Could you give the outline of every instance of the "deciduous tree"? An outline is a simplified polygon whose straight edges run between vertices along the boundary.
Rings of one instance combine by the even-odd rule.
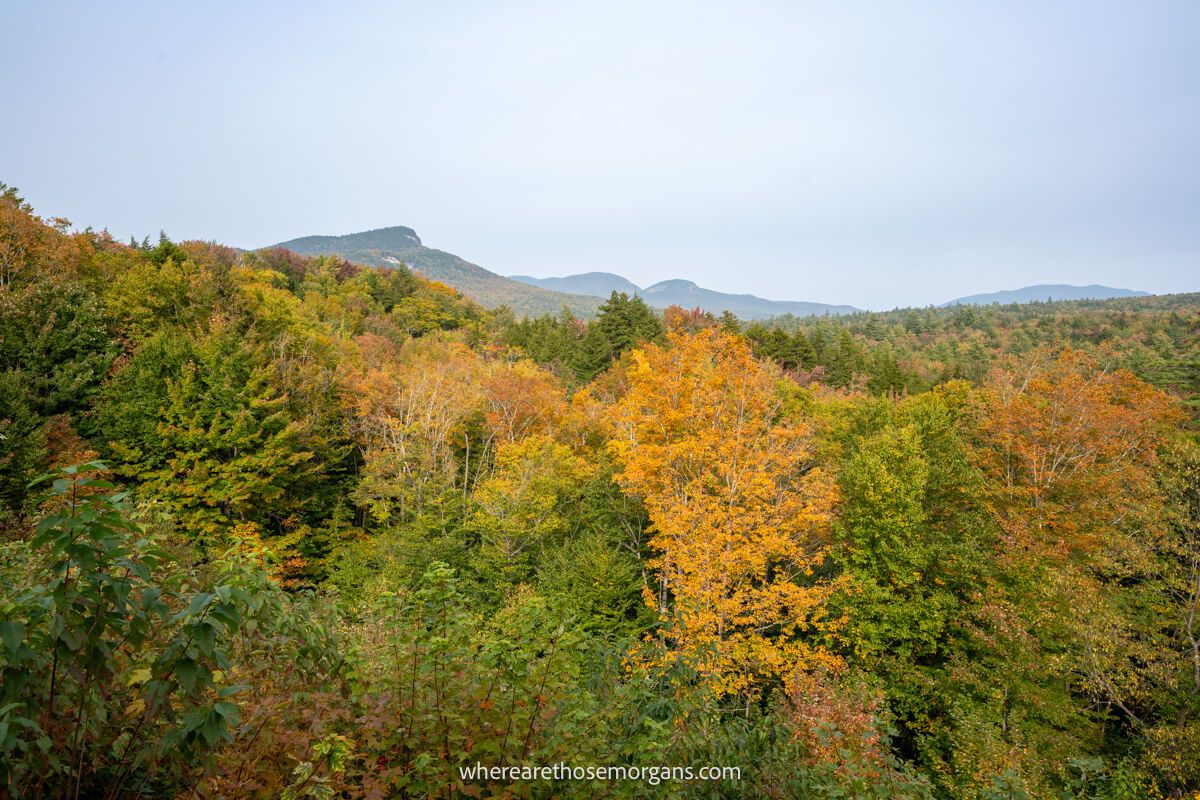
[[[813,576],[827,553],[829,525],[837,493],[831,477],[817,460],[810,426],[800,421],[780,421],[775,371],[753,359],[745,341],[713,328],[690,335],[672,334],[668,348],[654,345],[632,353],[628,390],[613,412],[614,434],[609,446],[621,469],[615,480],[643,500],[652,523],[658,591],[648,596],[664,616],[664,635],[686,654],[709,657],[708,675],[719,694],[749,693],[766,680],[833,659],[807,643],[800,634],[818,623],[829,587]]]

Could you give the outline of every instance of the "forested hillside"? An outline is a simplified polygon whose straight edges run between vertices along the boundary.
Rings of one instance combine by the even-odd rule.
[[[751,324],[614,294],[591,322],[563,314],[519,321],[408,271],[272,249],[247,253],[201,241],[131,245],[36,216],[14,190],[0,187],[0,796],[42,797],[1183,798],[1200,791],[1200,449],[1197,442],[1198,295],[1010,307],[931,309]],[[472,766],[636,766],[654,780],[499,780],[459,771]],[[741,775],[703,782],[658,769],[738,766]]]
[[[383,267],[406,266],[419,271],[423,276],[452,286],[487,308],[506,307],[521,315],[535,315],[554,312],[565,306],[574,313],[584,316],[592,316],[598,303],[596,299],[582,294],[537,287],[493,273],[454,254],[425,246],[412,228],[396,226],[340,236],[310,236],[292,240],[276,245],[308,256],[335,255],[360,264]]]

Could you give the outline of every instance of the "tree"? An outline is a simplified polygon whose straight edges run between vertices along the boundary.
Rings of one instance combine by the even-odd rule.
[[[35,215],[32,208],[19,194],[16,188],[0,182],[0,290],[15,288],[25,283],[49,279],[78,278],[80,269],[93,253],[91,238],[86,234],[67,235],[70,224],[65,218],[55,218],[45,221]]]
[[[20,370],[28,378],[30,394],[41,414],[46,415],[82,410],[99,387],[118,351],[106,325],[104,309],[98,297],[77,280],[43,278],[0,290],[0,370]]]
[[[615,354],[611,343],[600,326],[593,322],[588,326],[585,334],[579,342],[574,351],[571,365],[576,375],[580,381],[587,382],[593,379],[607,368],[611,363]]]
[[[47,468],[49,455],[44,419],[38,414],[28,392],[29,381],[23,373],[11,370],[0,373],[0,526],[10,517],[18,521],[24,516],[30,495],[30,483]]]
[[[215,560],[212,581],[198,588],[155,533],[135,523],[125,494],[100,477],[105,465],[93,464],[67,467],[50,477],[59,508],[39,521],[34,538],[20,544],[24,560],[0,562],[0,703],[0,792],[13,797],[78,796],[116,798],[142,793],[149,784],[171,795],[186,793],[214,751],[234,741],[239,731],[240,703],[246,701],[249,687],[231,677],[259,679],[286,671],[309,677],[313,686],[341,671],[345,656],[303,598],[293,600],[271,583],[256,557],[233,551]]]
[[[570,502],[577,498],[583,483],[591,474],[591,467],[567,448],[543,434],[501,444],[496,453],[494,471],[474,492],[475,511],[470,520],[471,527],[478,531],[482,540],[477,559],[482,579],[493,595],[532,577],[536,556],[541,556],[548,544],[562,539],[571,527],[569,516]]]
[[[398,345],[370,334],[359,338],[360,363],[343,378],[353,409],[356,439],[364,460],[362,474],[353,496],[379,522],[412,520],[429,513],[444,520],[456,501],[460,507],[476,475],[463,473],[483,463],[491,443],[475,440],[472,448],[471,428],[480,426],[485,414],[485,396],[482,384],[486,365],[466,346],[431,336]]]
[[[928,471],[918,434],[911,426],[886,428],[863,442],[840,476],[846,499],[843,518],[847,533],[847,560],[854,568],[883,582],[903,587],[919,577],[931,554],[921,552],[920,544],[922,529],[926,521],[923,507]]]
[[[143,457],[147,469],[139,474],[147,490],[166,502],[187,529],[207,544],[221,544],[232,522],[249,522],[258,533],[279,534],[295,526],[304,507],[311,501],[313,484],[325,466],[313,456],[319,445],[308,421],[289,414],[287,395],[274,383],[275,370],[252,349],[229,333],[219,331],[195,346],[191,359],[183,364],[177,376],[167,380],[166,400],[159,414],[158,433],[160,453],[147,452]]]
[[[160,413],[167,403],[169,381],[178,377],[185,363],[192,358],[193,346],[186,333],[174,327],[166,326],[140,344],[133,353],[104,385],[87,421],[87,431],[103,441],[107,454],[119,468],[136,465],[135,473],[160,468],[170,454],[159,433]]]
[[[831,385],[842,387],[850,385],[856,375],[864,371],[865,357],[861,348],[851,333],[846,328],[842,328],[838,331],[836,344],[831,354],[822,359],[828,368],[828,380]]]
[[[1136,558],[1144,549],[1139,539],[1129,537],[1140,521],[1152,520],[1161,501],[1154,479],[1159,436],[1178,418],[1169,398],[1124,370],[1105,369],[1093,357],[1068,349],[1054,359],[1043,355],[1018,372],[996,373],[990,382],[980,432],[984,445],[978,452],[979,462],[996,487],[995,508],[1006,537],[1009,557],[1059,565],[1071,561],[1113,565],[1112,559]]]
[[[595,323],[600,329],[611,346],[614,358],[641,342],[653,342],[662,338],[663,329],[658,317],[640,296],[631,297],[624,293],[614,292],[600,307],[598,316]]]
[[[837,490],[816,457],[810,425],[799,421],[780,422],[775,373],[753,359],[744,341],[717,330],[706,330],[692,335],[672,334],[667,349],[653,344],[632,353],[628,391],[613,411],[614,433],[608,447],[621,469],[615,480],[644,502],[652,524],[658,592],[647,596],[664,617],[664,637],[684,653],[709,658],[705,671],[717,693],[750,695],[765,682],[835,659],[803,640],[799,634],[817,624],[829,587],[812,576],[826,557],[829,525]]]
[[[1014,599],[1015,615],[1038,650],[1046,680],[1071,681],[1083,695],[1076,713],[1083,713],[1085,701],[1101,719],[1116,714],[1120,723],[1142,732],[1153,722],[1155,677],[1170,660],[1158,636],[1147,636],[1166,600],[1158,588],[1162,553],[1169,548],[1162,489],[1158,481],[1160,443],[1179,416],[1170,399],[1126,371],[1104,368],[1095,358],[1067,349],[1054,358],[1041,353],[1020,371],[994,374],[984,395],[976,458],[989,483],[989,500],[1002,534],[997,561],[1007,594]]]
[[[519,361],[512,364],[491,364],[491,375],[483,379],[482,386],[486,400],[486,423],[493,436],[503,442],[512,442],[534,434],[552,434],[559,427],[566,412],[564,393],[560,384],[554,376],[529,361]]]

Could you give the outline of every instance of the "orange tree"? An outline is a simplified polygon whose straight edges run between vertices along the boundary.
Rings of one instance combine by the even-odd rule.
[[[1172,399],[1126,371],[1106,368],[1097,358],[1067,349],[1055,357],[1040,356],[1023,370],[996,374],[984,390],[976,458],[989,486],[989,504],[1002,532],[997,564],[1003,577],[994,590],[1009,597],[1038,649],[1046,676],[1059,676],[1078,696],[1079,712],[1092,714],[1106,725],[1145,733],[1157,723],[1160,688],[1169,684],[1176,665],[1165,635],[1177,612],[1163,585],[1172,573],[1171,541],[1164,494],[1158,479],[1163,469],[1158,456],[1181,417]]]
[[[833,658],[801,639],[799,633],[817,624],[830,587],[813,576],[827,554],[827,535],[836,495],[835,483],[815,459],[811,426],[781,419],[776,370],[754,359],[745,341],[712,328],[692,334],[672,333],[667,347],[652,345],[632,352],[628,368],[628,389],[612,409],[613,433],[608,446],[619,468],[614,480],[643,501],[654,529],[649,543],[658,586],[645,588],[646,599],[664,616],[664,636],[677,652],[700,659],[711,686],[720,695],[751,694],[765,682]]]
[[[1161,500],[1155,480],[1158,446],[1165,431],[1179,418],[1171,399],[1125,370],[1110,370],[1083,352],[1067,350],[1054,359],[1041,358],[1022,370],[995,374],[985,392],[985,409],[980,432],[987,446],[979,452],[981,465],[995,487],[993,507],[1003,529],[1010,558],[1032,558],[1053,564],[1134,553],[1128,541],[1117,543],[1114,538],[1151,527],[1158,515]]]

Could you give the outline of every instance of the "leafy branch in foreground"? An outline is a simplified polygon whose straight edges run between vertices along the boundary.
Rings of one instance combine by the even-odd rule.
[[[250,687],[236,682],[245,648],[244,633],[252,630],[261,641],[282,624],[291,603],[254,561],[228,555],[215,564],[214,578],[203,591],[153,535],[132,520],[126,496],[101,477],[105,465],[94,462],[49,476],[58,507],[39,522],[33,539],[6,546],[0,577],[0,782],[12,796],[116,797],[190,784],[200,775],[210,753],[235,738],[239,719],[238,698]]]

